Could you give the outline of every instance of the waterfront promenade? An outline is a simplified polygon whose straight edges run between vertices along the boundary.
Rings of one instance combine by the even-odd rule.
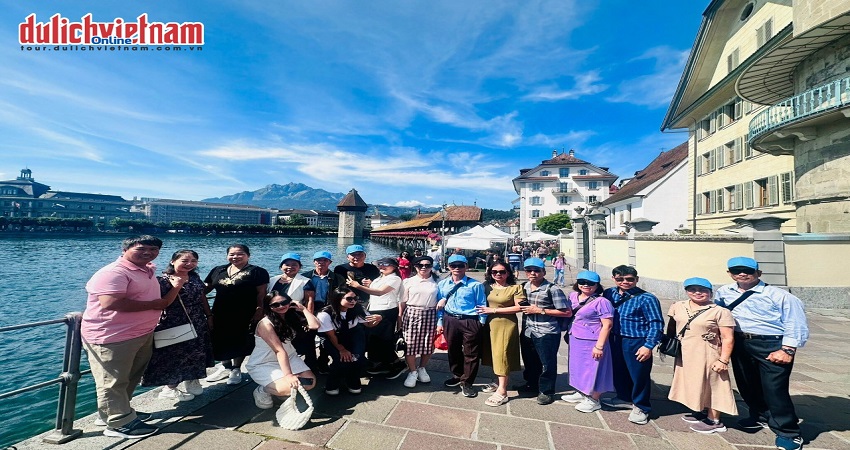
[[[316,406],[312,420],[302,431],[287,431],[275,426],[274,411],[255,408],[251,392],[255,385],[249,379],[238,386],[227,386],[224,381],[205,385],[205,393],[192,401],[181,403],[156,398],[157,389],[133,399],[138,410],[154,412],[154,423],[162,428],[158,434],[135,442],[101,436],[102,429],[93,425],[94,415],[76,420],[76,428],[84,430],[83,437],[58,447],[64,450],[93,449],[209,449],[259,450],[328,448],[352,450],[521,449],[640,449],[667,450],[728,449],[749,450],[773,448],[773,434],[767,429],[752,434],[734,428],[736,418],[724,417],[729,432],[705,436],[690,431],[681,417],[686,408],[666,399],[672,375],[672,361],[655,359],[653,373],[653,411],[649,425],[638,426],[627,421],[628,411],[603,410],[585,415],[562,401],[540,407],[533,397],[518,397],[515,391],[510,392],[511,402],[496,408],[485,406],[486,393],[471,399],[463,397],[457,388],[444,388],[442,382],[449,377],[445,353],[438,353],[427,367],[434,381],[408,389],[402,386],[403,376],[395,380],[364,380],[363,394],[355,396],[343,392],[335,398],[323,394],[324,376],[311,394]],[[798,354],[791,382],[791,393],[800,418],[807,449],[850,449],[850,336],[850,310],[808,310],[810,341]],[[558,394],[569,392],[565,344],[560,348]],[[54,448],[37,437],[15,445],[18,450]],[[483,367],[477,383],[485,384],[493,373]],[[521,382],[521,373],[514,373],[510,385]],[[662,300],[662,308],[665,313],[672,300]],[[747,408],[739,401],[742,415]],[[469,273],[480,279],[483,273]]]

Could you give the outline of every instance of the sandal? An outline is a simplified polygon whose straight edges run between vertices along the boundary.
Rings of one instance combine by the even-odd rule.
[[[507,403],[509,399],[507,395],[502,395],[497,393],[493,393],[485,402],[486,406],[496,407]]]
[[[496,392],[498,388],[498,384],[495,382],[489,382],[481,391],[485,393],[491,393]]]

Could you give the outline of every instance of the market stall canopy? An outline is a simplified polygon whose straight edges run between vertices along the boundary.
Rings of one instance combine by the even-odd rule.
[[[503,237],[507,239],[512,238],[515,236],[513,234],[507,233],[492,225],[488,225],[483,229],[495,235]]]
[[[445,244],[446,248],[458,248],[472,250],[486,250],[492,248],[492,242],[506,242],[511,236],[504,233],[506,236],[497,235],[480,226],[477,226],[469,230],[453,235],[446,237]]]
[[[544,233],[540,231],[532,231],[526,237],[522,238],[522,242],[530,242],[554,240],[558,239],[558,236],[551,235]]]

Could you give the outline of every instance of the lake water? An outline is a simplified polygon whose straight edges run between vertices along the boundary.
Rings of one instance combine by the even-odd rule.
[[[94,272],[120,256],[122,235],[39,236],[35,237],[5,236],[0,232],[0,261],[4,261],[0,281],[0,327],[61,318],[68,312],[84,310],[86,301],[85,284]],[[345,247],[352,242],[330,237],[322,237],[206,236],[186,236],[178,234],[158,235],[164,242],[159,258],[155,262],[160,271],[165,267],[174,251],[185,248],[194,249],[200,255],[198,271],[202,278],[216,265],[226,264],[226,247],[233,243],[244,243],[251,249],[251,263],[264,268],[273,276],[279,273],[279,257],[289,251],[300,252],[306,268],[312,267],[312,256],[315,251],[328,249],[334,256],[334,265],[345,262]],[[0,335],[0,393],[55,378],[61,371],[66,325],[57,325],[7,332]],[[59,385],[54,385],[0,401],[0,449],[54,427]],[[78,394],[76,417],[94,413],[96,406],[93,381],[89,375],[82,377]],[[397,255],[398,251],[367,240],[363,244],[370,260]],[[84,369],[88,369],[85,352],[82,359]]]

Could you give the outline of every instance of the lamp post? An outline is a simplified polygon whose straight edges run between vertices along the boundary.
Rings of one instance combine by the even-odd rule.
[[[447,215],[446,204],[443,204],[440,210],[441,221],[440,240],[440,246],[441,256],[440,254],[441,262],[445,257],[445,223]],[[441,271],[445,270],[445,264],[441,264]]]

